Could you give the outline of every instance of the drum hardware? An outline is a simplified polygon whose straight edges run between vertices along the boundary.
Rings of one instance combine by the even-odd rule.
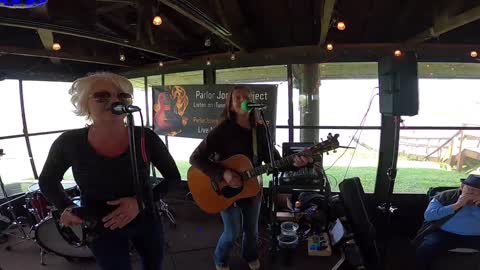
[[[6,246],[5,249],[9,252],[14,246],[19,245],[29,240],[33,240],[31,234],[33,229],[33,225],[28,231],[24,229],[25,223],[21,221],[19,217],[16,216],[12,202],[20,198],[16,198],[10,201],[3,182],[0,175],[0,188],[6,201],[1,206],[7,205],[7,210],[11,217],[12,218],[11,223],[5,230],[4,234],[12,236],[20,239],[20,241],[16,243]],[[9,232],[13,227],[16,227],[20,233],[20,235]],[[4,154],[3,149],[0,153],[0,159]],[[19,197],[24,197],[23,195]]]
[[[166,215],[170,222],[170,226],[172,226],[172,228],[176,228],[176,221],[173,213],[171,212],[167,203],[161,199],[159,199],[157,203],[158,212],[160,216]]]
[[[57,228],[57,234],[61,234],[58,230],[58,223],[52,216],[53,208],[41,192],[38,184],[33,184],[29,186],[25,195],[25,200],[27,208],[34,217],[36,223],[31,230],[34,234],[33,240],[40,246],[40,264],[45,266],[45,255],[50,252],[67,258],[76,256],[68,254],[64,255],[59,253],[58,250],[68,249],[68,244],[62,242],[63,239],[58,240],[55,233],[44,229],[40,233],[40,228],[51,227]],[[75,183],[61,183],[63,190],[66,194],[67,197],[71,198],[76,195],[77,187]],[[54,244],[50,243],[48,237],[53,237],[52,241],[60,241],[60,243],[56,243]],[[50,245],[57,245],[51,249]],[[46,230],[50,233],[45,233]]]
[[[82,226],[74,226],[61,229],[58,220],[59,217],[55,218],[53,215],[55,211],[40,191],[38,184],[34,184],[30,186],[25,194],[1,204],[0,207],[7,206],[9,213],[13,218],[12,222],[5,231],[10,230],[16,225],[21,235],[10,233],[7,234],[21,239],[21,241],[12,245],[7,246],[6,250],[11,250],[13,246],[23,243],[29,240],[33,240],[40,248],[40,264],[45,266],[45,254],[50,253],[55,254],[63,257],[69,260],[77,258],[93,258],[93,254],[87,246],[77,246],[72,244],[66,240],[64,235],[66,230],[68,235],[75,239],[74,235],[83,241],[84,232]],[[30,213],[34,216],[34,224],[27,230],[23,228],[27,223],[22,221],[15,213],[11,202],[25,198],[26,207]],[[62,186],[68,197],[72,198],[76,195],[77,189],[76,184],[72,183],[62,183]],[[0,177],[0,186],[5,197],[8,198],[2,181]],[[73,198],[74,203],[77,201]]]
[[[39,223],[50,215],[52,211],[52,207],[51,205],[41,192],[38,184],[33,184],[28,187],[25,200],[29,211],[35,218],[37,223]],[[62,182],[61,184],[64,192],[68,198],[73,198],[78,195],[78,191],[76,183]]]
[[[53,207],[49,207],[48,215],[34,226],[34,238],[36,242],[41,248],[41,252],[40,257],[42,265],[45,265],[44,261],[44,257],[48,252],[65,258],[69,261],[73,259],[88,259],[93,258],[93,254],[86,244],[90,242],[85,231],[89,229],[84,224],[72,226],[62,226],[59,222],[61,213]],[[68,190],[67,194],[77,206],[80,206],[80,199],[77,197],[73,197],[77,185],[66,183],[62,183],[63,190]],[[37,192],[36,186],[32,185],[29,189],[30,192]],[[41,212],[37,208],[33,211]]]
[[[65,237],[59,229],[59,222],[53,217],[49,217],[35,226],[35,237],[36,243],[42,248],[41,259],[42,265],[44,265],[43,258],[47,252],[61,256],[68,260],[76,258],[82,259],[93,258],[93,254],[87,245],[74,245],[68,242]],[[83,242],[83,238],[85,234],[82,225],[78,225],[76,226],[72,226],[66,227],[73,238],[76,238]]]

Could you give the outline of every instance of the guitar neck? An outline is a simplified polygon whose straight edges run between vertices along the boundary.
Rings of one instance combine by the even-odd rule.
[[[293,164],[294,157],[297,155],[295,154],[291,155],[290,155],[278,160],[275,160],[274,162],[253,168],[250,170],[243,172],[241,175],[243,179],[247,179],[255,177],[263,174],[274,169],[274,168],[279,169],[287,167]]]
[[[258,176],[274,169],[281,169],[293,165],[294,157],[299,155],[306,156],[311,156],[316,153],[323,153],[338,148],[339,144],[337,139],[340,135],[336,134],[333,136],[329,133],[327,141],[323,141],[311,147],[304,151],[287,156],[278,160],[273,161],[272,163],[256,167],[240,174],[243,180],[252,178]]]

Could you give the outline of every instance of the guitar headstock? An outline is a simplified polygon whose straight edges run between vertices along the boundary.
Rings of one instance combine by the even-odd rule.
[[[315,154],[327,152],[335,149],[339,147],[339,143],[338,140],[339,134],[332,135],[330,132],[327,136],[327,139],[309,148],[308,151],[311,155],[315,155]]]

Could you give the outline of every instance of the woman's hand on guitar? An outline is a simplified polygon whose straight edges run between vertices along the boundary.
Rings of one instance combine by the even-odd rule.
[[[120,199],[112,201],[107,202],[108,205],[118,205],[118,208],[113,211],[102,219],[103,222],[105,222],[104,227],[109,228],[113,230],[117,228],[122,228],[134,219],[139,213],[139,209],[137,199],[134,197],[125,197]]]
[[[239,188],[242,186],[242,182],[240,177],[237,172],[234,171],[229,169],[226,169],[223,174],[223,177],[224,179],[230,187],[235,188]]]
[[[297,155],[299,156],[294,156],[293,165],[296,167],[303,167],[312,162],[313,162],[313,158],[309,157],[304,157],[306,156]]]
[[[60,225],[69,226],[82,224],[83,222],[83,220],[79,217],[73,214],[71,208],[66,208],[62,213],[60,217],[60,222],[59,220]]]

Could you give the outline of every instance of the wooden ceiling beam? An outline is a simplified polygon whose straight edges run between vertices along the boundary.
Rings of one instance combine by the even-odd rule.
[[[0,17],[0,25],[5,26],[13,27],[36,30],[43,29],[51,31],[55,33],[87,39],[108,43],[117,45],[123,47],[129,48],[146,52],[164,57],[180,60],[181,59],[173,54],[175,53],[161,51],[156,48],[149,46],[143,46],[135,44],[131,44],[130,40],[126,40],[97,33],[58,25],[42,23],[16,19],[10,18]]]
[[[446,19],[442,17],[442,19],[435,22],[433,26],[428,29],[417,34],[411,38],[405,42],[409,44],[414,44],[421,43],[430,39],[438,37],[441,35],[460,27],[480,19],[480,5],[469,10],[455,16]]]
[[[212,33],[216,35],[228,43],[231,44],[240,50],[246,50],[246,46],[242,44],[238,41],[231,38],[232,33],[216,22],[214,20],[204,13],[201,10],[185,0],[157,0],[160,2],[176,11],[196,23],[200,25]]]
[[[104,14],[103,16],[99,16],[96,23],[102,27],[106,28],[109,32],[111,32],[116,36],[125,38],[129,40],[131,40],[135,38],[135,33],[126,28],[124,24],[118,22],[116,18],[109,14]]]
[[[189,35],[180,27],[172,20],[170,16],[166,16],[165,13],[161,12],[158,12],[159,16],[161,16],[163,23],[165,23],[178,37],[184,41],[188,40],[189,39]]]
[[[255,50],[250,53],[242,52],[238,52],[235,61],[231,61],[228,53],[215,54],[199,56],[185,61],[174,61],[164,62],[163,66],[159,68],[158,64],[149,64],[124,73],[125,76],[132,78],[153,75],[200,70],[205,69],[206,65],[206,60],[209,59],[213,68],[219,69],[274,65],[323,63],[334,62],[376,62],[382,57],[392,54],[396,49],[400,49],[404,51],[415,51],[418,56],[418,61],[425,62],[473,62],[478,63],[478,61],[470,57],[470,51],[478,47],[478,45],[448,44],[421,44],[410,46],[403,43],[369,43],[365,44],[336,44],[333,51],[320,50],[317,45],[279,48],[261,49]]]
[[[244,15],[240,4],[238,0],[229,0],[225,6],[221,0],[210,0],[211,4],[214,8],[216,13],[220,19],[224,27],[235,33],[232,33],[242,45],[244,50],[249,51],[251,47],[255,46],[254,42],[255,40],[254,35],[248,25]]]
[[[143,3],[144,7],[142,14],[143,21],[145,28],[146,35],[149,41],[150,45],[155,45],[156,41],[153,34],[152,27],[152,20],[154,16],[155,2],[156,1],[150,0],[142,0],[141,2]]]
[[[392,31],[392,37],[396,33],[400,32],[410,21],[408,20],[410,15],[418,5],[418,4],[417,0],[405,0],[401,2],[403,2],[403,6],[399,9],[399,14],[393,26],[394,27],[394,31]]]
[[[37,31],[39,35],[41,41],[44,47],[47,51],[51,51],[53,46],[54,42],[53,32],[48,30],[42,29],[38,29]],[[50,58],[51,63],[60,64],[60,59],[54,58]]]
[[[101,2],[118,3],[126,4],[129,5],[134,6],[138,3],[134,0],[96,0],[97,2]]]
[[[99,15],[101,15],[105,13],[109,13],[116,10],[125,7],[126,5],[130,5],[132,4],[124,3],[113,3],[115,4],[107,5],[102,7],[98,7],[96,10],[96,14]]]
[[[98,64],[111,66],[124,67],[132,67],[120,61],[117,62],[105,57],[81,56],[59,51],[56,52],[52,51],[47,51],[39,49],[34,49],[17,47],[7,46],[0,46],[0,55],[13,55],[30,57],[43,58],[55,59],[60,60],[65,60],[77,62],[81,62],[93,64]]]
[[[322,15],[321,20],[321,25],[320,38],[318,44],[319,46],[323,46],[325,44],[328,33],[331,27],[330,28],[330,24],[336,0],[324,0],[323,3]]]

